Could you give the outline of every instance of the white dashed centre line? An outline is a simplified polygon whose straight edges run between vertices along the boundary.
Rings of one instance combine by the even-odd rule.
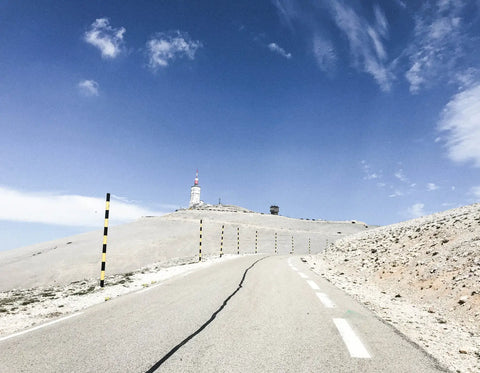
[[[30,329],[19,332],[0,338],[0,341],[2,341],[15,337],[34,331],[51,325],[71,318],[78,316],[82,314],[82,312],[78,312],[78,313],[73,314],[62,318],[45,323]]]
[[[335,308],[336,306],[331,300],[328,296],[327,294],[317,292],[316,294],[317,296],[325,307],[328,308]]]
[[[359,338],[355,333],[348,323],[347,320],[339,318],[334,318],[333,320],[351,356],[355,358],[372,358],[368,352],[363,344]]]
[[[298,273],[300,276],[301,277],[304,279],[308,279],[309,277],[305,274],[302,272],[298,272]]]
[[[320,290],[320,289],[317,284],[313,281],[311,280],[307,280],[307,282],[312,289],[315,290]]]

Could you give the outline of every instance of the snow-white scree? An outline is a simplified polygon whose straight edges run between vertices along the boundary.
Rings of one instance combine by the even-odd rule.
[[[193,271],[199,270],[216,263],[238,258],[238,256],[226,254],[222,258],[214,257],[207,257],[200,263],[183,259],[173,259],[166,263],[156,263],[139,269],[135,271],[115,275],[107,276],[105,280],[105,288],[100,288],[98,279],[87,279],[80,281],[75,281],[65,286],[58,286],[38,287],[27,289],[14,289],[0,293],[0,338],[36,325],[41,324],[55,318],[74,313],[99,303],[105,302],[122,295],[150,287],[157,286],[170,279],[179,276],[184,276]]]
[[[480,204],[475,204],[416,219],[359,233],[336,241],[322,253],[308,258],[315,271],[365,304],[382,318],[424,349],[452,371],[459,372],[480,372]]]

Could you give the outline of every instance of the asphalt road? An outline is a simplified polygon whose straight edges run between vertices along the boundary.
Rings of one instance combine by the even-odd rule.
[[[0,342],[0,372],[264,372],[437,372],[442,371],[430,357],[391,328],[379,320],[361,305],[311,271],[297,256],[272,256],[252,255],[220,263],[165,282],[159,286],[130,294],[90,308],[67,319]]]

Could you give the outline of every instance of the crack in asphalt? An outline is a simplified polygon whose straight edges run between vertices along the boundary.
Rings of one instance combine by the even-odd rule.
[[[146,373],[150,373],[154,372],[173,355],[183,346],[200,333],[209,325],[224,308],[227,304],[231,298],[233,298],[236,294],[242,287],[244,281],[246,277],[248,271],[256,265],[260,261],[267,258],[268,256],[257,260],[245,270],[241,280],[236,290],[225,299],[222,304],[200,328],[199,328],[174,347],[148,370],[147,369]]]

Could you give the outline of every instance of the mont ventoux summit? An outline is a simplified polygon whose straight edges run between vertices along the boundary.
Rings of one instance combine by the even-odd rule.
[[[257,213],[237,206],[203,203],[197,174],[191,190],[189,207],[163,216],[146,216],[132,223],[109,227],[106,266],[106,288],[99,288],[100,260],[103,231],[99,230],[0,253],[0,345],[0,361],[9,371],[58,371],[85,371],[85,367],[102,367],[107,371],[154,371],[161,366],[166,371],[209,371],[212,367],[234,371],[312,371],[327,366],[330,372],[480,372],[480,222],[480,204],[474,204],[384,227],[372,227],[356,220],[334,221],[293,219],[278,215],[278,206],[271,206],[271,214]],[[108,336],[101,339],[145,341],[139,347],[149,356],[146,360],[130,358],[113,346],[95,358],[91,353],[92,341],[86,337],[84,345],[79,339],[75,359],[62,349],[65,343],[58,344],[55,335],[80,330],[92,336],[96,322],[79,323],[103,311],[105,305],[109,315],[104,327]],[[234,325],[246,331],[245,338],[226,338],[223,333]],[[258,343],[260,347],[244,355],[252,357],[236,363],[234,351],[249,351]],[[201,335],[206,333],[210,342],[218,330],[220,341],[203,347]],[[236,318],[226,324],[215,320],[217,314]],[[294,353],[284,354],[292,345],[298,346]],[[119,362],[115,369],[107,362],[112,359]],[[258,349],[270,352],[260,359]],[[59,329],[49,329],[52,322],[59,323]],[[199,242],[203,255],[199,264]],[[57,358],[48,359],[50,349]],[[229,349],[220,348],[224,343],[231,344]],[[209,350],[209,354],[188,353]],[[81,359],[82,370],[75,363]],[[151,336],[152,326],[158,332]],[[130,316],[123,320],[122,312]]]
[[[321,220],[305,220],[289,218],[277,215],[279,206],[272,206],[270,215],[251,211],[237,206],[219,204],[215,205],[204,203],[200,198],[201,189],[197,172],[194,183],[191,188],[189,208],[177,210],[173,213],[158,217],[154,216],[144,217],[135,222],[109,227],[106,271],[107,275],[132,271],[153,263],[166,263],[173,260],[191,261],[198,259],[199,243],[199,221],[203,223],[202,249],[204,257],[219,255],[222,227],[224,225],[223,250],[224,254],[255,253],[255,240],[258,253],[279,254],[296,253],[317,253],[341,237],[373,228],[359,221],[330,222]],[[99,230],[0,253],[0,290],[7,290],[13,287],[29,287],[53,283],[64,284],[74,281],[98,276],[103,236],[103,231]],[[111,209],[114,214],[114,204]]]

